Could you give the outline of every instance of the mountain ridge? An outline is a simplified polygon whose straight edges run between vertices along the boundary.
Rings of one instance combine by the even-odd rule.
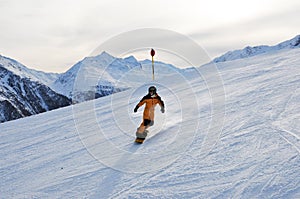
[[[218,57],[214,58],[212,62],[216,63],[220,62],[231,61],[233,60],[246,58],[262,54],[264,53],[276,51],[285,49],[289,49],[300,48],[300,35],[298,35],[291,39],[272,46],[265,45],[253,46],[255,47],[248,46],[242,49],[237,50],[229,51],[222,55]]]
[[[70,105],[71,103],[70,99],[55,92],[52,89],[38,81],[35,81],[27,77],[17,75],[10,71],[5,68],[0,64],[0,75],[1,79],[0,84],[0,122],[11,121],[9,120],[17,119],[51,110]]]

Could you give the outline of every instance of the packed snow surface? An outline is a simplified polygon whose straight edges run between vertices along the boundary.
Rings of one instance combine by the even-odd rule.
[[[0,198],[7,198],[300,198],[300,108],[299,104],[300,98],[300,49],[285,49],[266,53],[249,58],[217,63],[218,73],[213,73],[213,63],[198,68],[199,74],[182,75],[176,72],[158,77],[154,83],[149,79],[135,77],[134,71],[123,78],[135,78],[136,87],[120,93],[41,114],[1,124],[0,143]],[[157,107],[154,126],[149,129],[150,133],[143,145],[134,145],[135,131],[141,121],[143,106],[137,113],[133,113],[133,108],[147,91],[148,85],[157,85],[158,92],[166,104],[166,111],[163,115]],[[218,76],[222,77],[222,84],[212,84],[210,80]]]

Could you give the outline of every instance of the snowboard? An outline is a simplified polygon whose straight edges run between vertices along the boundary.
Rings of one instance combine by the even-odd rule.
[[[145,138],[138,138],[138,136],[135,140],[135,143],[142,144],[144,142]]]

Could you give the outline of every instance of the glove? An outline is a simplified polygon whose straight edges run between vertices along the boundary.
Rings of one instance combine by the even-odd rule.
[[[162,107],[161,110],[162,113],[166,112],[165,111],[164,107]]]
[[[139,107],[137,105],[134,109],[135,114],[136,113]]]

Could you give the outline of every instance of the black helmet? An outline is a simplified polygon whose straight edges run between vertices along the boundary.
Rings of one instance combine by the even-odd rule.
[[[148,89],[149,94],[151,92],[157,93],[156,92],[156,87],[154,86],[150,86]]]

